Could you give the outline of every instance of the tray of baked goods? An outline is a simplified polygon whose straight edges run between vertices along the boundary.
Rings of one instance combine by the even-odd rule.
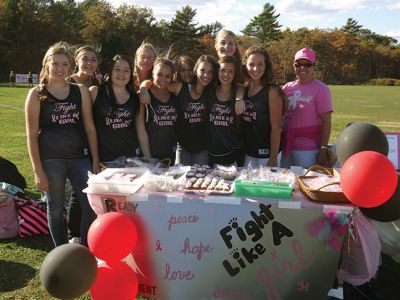
[[[229,194],[233,193],[233,186],[232,181],[228,181],[224,179],[219,177],[215,177],[211,175],[206,175],[205,177],[199,178],[191,177],[193,178],[187,178],[185,186],[184,192],[200,193],[209,194]]]
[[[212,169],[208,166],[204,165],[202,166],[198,165],[194,165],[186,174],[186,181],[185,185],[184,192],[192,193],[205,194],[229,194],[233,193],[234,188],[233,184],[237,171],[235,166],[234,169],[218,166],[214,169]]]

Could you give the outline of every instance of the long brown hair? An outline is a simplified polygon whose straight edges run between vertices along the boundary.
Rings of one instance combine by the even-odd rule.
[[[245,81],[249,81],[250,79],[246,66],[248,58],[253,54],[258,54],[263,56],[264,57],[265,69],[263,76],[261,78],[261,82],[263,86],[267,86],[273,85],[275,84],[275,80],[273,70],[272,63],[269,55],[265,48],[257,46],[253,46],[249,48],[248,48],[245,53],[242,59],[242,66],[244,71],[243,73]]]

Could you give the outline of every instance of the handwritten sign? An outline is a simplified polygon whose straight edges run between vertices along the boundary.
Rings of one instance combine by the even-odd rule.
[[[399,153],[400,143],[400,132],[387,132],[389,133],[385,133],[389,144],[389,150],[388,157],[392,162],[397,170],[399,170],[400,152]]]
[[[307,226],[323,215],[323,205],[315,205],[308,208],[295,209],[278,207],[278,202],[259,200],[248,201],[243,198],[238,206],[225,203],[207,203],[201,198],[184,198],[181,203],[169,203],[163,195],[149,195],[149,201],[134,202],[133,198],[109,195],[89,194],[89,199],[94,210],[99,214],[110,211],[120,211],[132,218],[138,228],[139,242],[133,254],[138,269],[139,285],[139,294],[158,299],[268,299],[272,300],[287,299],[324,299],[334,280],[339,258],[339,253],[325,247],[323,241],[309,235],[307,231]]]

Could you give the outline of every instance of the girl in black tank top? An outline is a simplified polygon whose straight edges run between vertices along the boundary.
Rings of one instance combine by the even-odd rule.
[[[240,150],[242,142],[238,119],[235,112],[235,105],[234,96],[235,94],[238,74],[236,70],[234,59],[229,56],[223,56],[219,61],[218,79],[219,84],[216,90],[215,97],[210,107],[209,113],[208,136],[209,162],[210,166],[216,164],[231,165],[240,161]]]
[[[264,48],[260,47],[250,47],[246,52],[243,58],[245,65],[244,76],[247,86],[245,90],[241,92],[244,96],[239,98],[236,104],[236,109],[237,113],[241,113],[241,117],[243,128],[245,159],[245,166],[250,162],[254,165],[267,165],[273,167],[278,167],[278,156],[281,140],[281,122],[283,114],[284,100],[284,94],[281,88],[273,82],[273,77],[272,64],[268,54]]]
[[[81,225],[80,230],[81,244],[87,245],[87,234],[90,224],[96,217],[88,202],[87,195],[81,191],[87,187],[88,171],[95,173],[100,172],[97,148],[97,137],[92,115],[92,107],[88,90],[85,86],[68,83],[65,79],[70,73],[73,60],[68,44],[60,42],[51,46],[44,56],[39,87],[31,89],[27,97],[25,108],[26,116],[28,148],[34,171],[36,187],[40,190],[45,191],[48,205],[48,220],[50,231],[54,244],[58,246],[67,242],[64,217],[64,189],[67,177],[69,179],[80,203],[82,211]],[[89,150],[92,158],[92,167],[88,158]]]
[[[90,89],[93,105],[94,120],[96,125],[100,160],[104,162],[111,161],[121,156],[134,157],[140,154],[135,122],[136,122],[136,116],[139,110],[139,102],[138,97],[134,89],[134,83],[131,64],[128,58],[117,54],[113,59],[113,63],[109,71],[110,77],[99,87],[91,87]]]
[[[145,156],[150,156],[161,160],[168,159],[174,164],[177,138],[176,130],[177,114],[177,109],[176,98],[172,93],[168,91],[168,86],[172,80],[174,69],[172,62],[165,59],[157,59],[154,64],[153,73],[154,83],[150,89],[151,103],[146,107],[141,103],[138,121],[138,135],[141,148]]]
[[[85,45],[80,47],[76,50],[74,54],[74,58],[76,66],[76,72],[66,79],[72,83],[82,84],[89,88],[92,86],[98,86],[99,82],[95,74],[96,71],[100,62],[100,57],[98,51],[93,47],[89,45]],[[68,236],[69,240],[75,240],[80,237],[81,209],[79,202],[76,196],[75,192],[73,192],[70,197],[68,218],[67,222]]]
[[[194,69],[195,76],[192,84],[177,82],[172,82],[167,89],[177,96],[177,106],[178,110],[177,131],[178,147],[176,153],[176,163],[180,163],[186,165],[200,164],[201,165],[207,164],[208,160],[207,141],[207,125],[208,119],[207,114],[210,102],[213,95],[213,83],[216,71],[216,63],[214,58],[209,55],[202,55],[196,62]],[[145,82],[142,86],[140,95],[141,103],[146,104],[150,104],[150,97],[145,87],[151,86],[151,82]]]

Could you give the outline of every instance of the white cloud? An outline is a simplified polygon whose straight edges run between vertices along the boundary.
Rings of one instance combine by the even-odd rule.
[[[400,29],[398,30],[392,30],[385,33],[385,35],[389,36],[395,39],[399,42],[400,42]]]
[[[276,5],[276,9],[278,13],[296,16],[313,16],[317,17],[319,15],[324,14],[339,13],[347,11],[352,11],[360,9],[365,8],[369,1],[367,0],[355,0],[351,1],[347,0],[331,0],[327,1],[309,0],[279,0]]]
[[[381,16],[385,16],[387,12],[391,12],[400,10],[400,0],[271,0],[267,2],[273,4],[277,14],[281,14],[277,21],[285,28],[289,28],[293,30],[303,27],[311,28],[331,29],[345,25],[348,17],[352,17],[358,21],[365,27],[382,34],[390,31],[390,36],[399,39],[392,27],[397,27],[397,20],[393,22],[393,16],[390,23],[388,18],[385,23],[380,20]],[[168,21],[172,19],[175,15],[177,10],[180,10],[184,5],[188,5],[197,11],[195,21],[202,25],[208,24],[218,21],[228,29],[234,31],[237,35],[249,23],[252,18],[260,14],[266,1],[258,0],[191,0],[183,2],[180,0],[155,0],[151,1],[145,0],[108,0],[113,5],[117,7],[124,3],[141,7],[148,7],[152,9],[154,17],[158,20],[164,19]]]

